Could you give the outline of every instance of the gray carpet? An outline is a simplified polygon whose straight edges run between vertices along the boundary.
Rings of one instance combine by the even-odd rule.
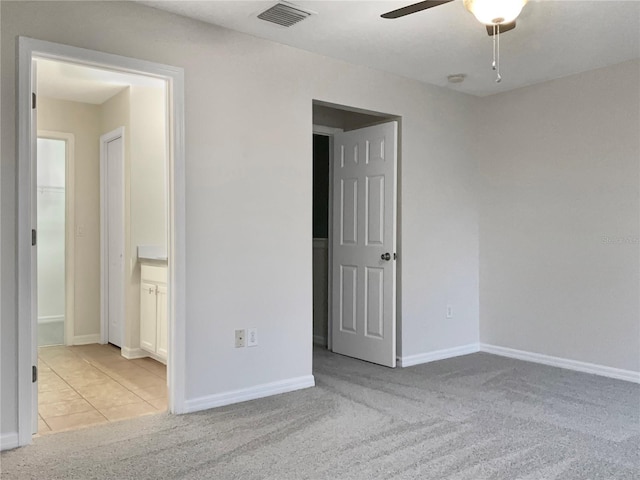
[[[483,354],[476,354],[414,367],[392,370],[317,350],[313,362],[318,387],[185,416],[158,415],[78,431],[38,437],[31,446],[2,454],[2,479],[367,479],[434,479],[443,480],[640,479],[640,385]]]

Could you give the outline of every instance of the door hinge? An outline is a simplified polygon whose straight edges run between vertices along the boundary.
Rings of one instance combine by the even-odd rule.
[[[37,231],[34,229],[32,229],[31,242],[32,240],[32,246],[35,246],[37,242]]]
[[[32,109],[36,109],[36,93],[33,93],[32,91]]]
[[[33,383],[37,382],[38,378],[38,369],[36,365],[33,365],[32,368],[32,383]]]

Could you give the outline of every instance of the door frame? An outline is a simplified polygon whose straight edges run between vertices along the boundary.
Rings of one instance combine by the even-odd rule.
[[[107,164],[107,144],[112,141],[121,138],[121,171],[120,186],[122,194],[122,209],[117,213],[121,222],[119,222],[122,241],[119,247],[122,257],[120,272],[122,278],[121,301],[117,308],[120,316],[120,333],[121,345],[124,341],[125,335],[124,329],[125,311],[125,214],[125,127],[119,127],[105,134],[100,137],[100,222],[101,228],[100,235],[101,247],[100,270],[101,274],[100,299],[100,323],[101,327],[100,338],[102,344],[109,343],[109,308],[111,291],[109,281],[109,218],[112,214],[108,199],[109,186]]]
[[[37,138],[60,140],[65,142],[65,257],[65,307],[64,330],[64,345],[73,345],[74,330],[75,298],[75,139],[74,134],[55,131],[38,130]]]
[[[167,85],[167,108],[169,116],[167,131],[169,142],[168,185],[169,209],[168,276],[169,356],[168,360],[169,408],[170,413],[185,413],[186,341],[186,300],[185,177],[184,113],[184,72],[182,68],[25,37],[18,37],[17,127],[18,171],[18,369],[18,446],[32,443],[32,424],[37,421],[36,387],[32,379],[32,366],[37,365],[37,343],[35,339],[37,308],[32,303],[37,281],[33,271],[35,250],[31,245],[33,202],[32,176],[35,172],[35,149],[32,142],[37,133],[32,130],[32,95],[35,91],[33,58],[42,58],[154,77],[164,80]]]

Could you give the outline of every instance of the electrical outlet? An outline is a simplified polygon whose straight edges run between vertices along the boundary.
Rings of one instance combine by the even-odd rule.
[[[245,347],[246,341],[246,337],[245,330],[243,329],[238,329],[240,330],[235,330],[235,346],[236,348],[240,348]]]
[[[453,310],[452,305],[447,305],[446,308],[446,318],[449,319],[453,318]]]
[[[249,347],[253,347],[258,345],[258,337],[257,328],[250,328],[249,330],[248,328],[247,341],[247,346]]]

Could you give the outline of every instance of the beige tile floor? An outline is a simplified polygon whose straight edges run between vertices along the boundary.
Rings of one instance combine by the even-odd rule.
[[[39,434],[43,434],[73,429],[162,412],[167,409],[166,366],[150,358],[128,360],[122,357],[119,349],[110,345],[93,344],[73,347],[59,346],[39,348],[39,378],[38,387]]]

